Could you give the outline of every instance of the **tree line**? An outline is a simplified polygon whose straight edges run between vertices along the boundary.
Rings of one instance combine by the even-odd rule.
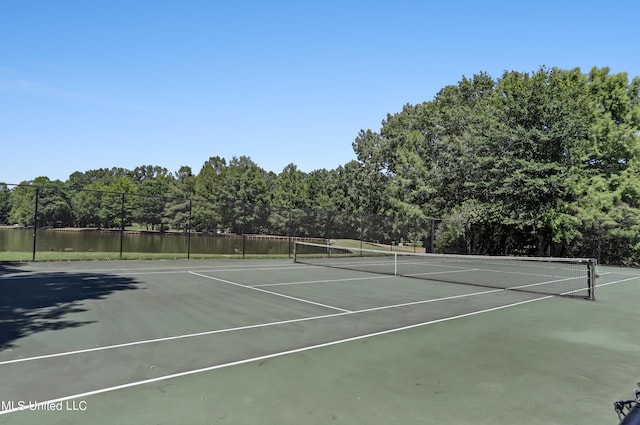
[[[65,183],[40,177],[13,188],[0,187],[0,223],[28,223],[33,217],[32,209],[26,208],[30,186],[55,186],[75,191],[46,203],[53,225],[109,227],[120,220],[104,208],[105,199],[97,209],[95,198],[112,196],[115,204],[122,200],[105,192],[140,194],[127,209],[137,222],[152,226],[185,223],[186,202],[196,199],[208,202],[194,204],[191,214],[196,229],[215,228],[225,212],[209,205],[251,204],[326,211],[344,211],[402,217],[411,222],[427,223],[430,218],[439,218],[438,240],[465,252],[490,254],[521,253],[541,255],[587,254],[603,247],[593,245],[594,235],[612,247],[623,244],[626,258],[640,259],[640,78],[621,73],[612,74],[608,68],[593,68],[586,74],[577,69],[541,68],[531,73],[506,71],[497,80],[482,72],[441,89],[433,99],[416,105],[406,104],[400,112],[386,115],[379,130],[360,130],[352,144],[356,159],[335,169],[303,172],[291,163],[279,173],[267,172],[245,155],[228,160],[216,156],[208,159],[197,174],[186,166],[173,173],[160,166],[142,166],[132,170],[117,168],[74,172]]]
[[[188,225],[190,230],[213,232],[237,232],[250,221],[285,222],[296,217],[289,217],[292,211],[299,216],[302,211],[363,211],[355,188],[365,184],[361,175],[361,167],[355,160],[332,170],[316,170],[309,173],[302,172],[293,164],[289,164],[279,174],[265,171],[247,156],[233,157],[230,161],[218,156],[208,159],[196,175],[189,167],[183,166],[175,174],[160,166],[140,166],[132,170],[117,168],[93,170],[73,173],[66,182],[53,181],[43,176],[15,186],[0,185],[0,223],[28,225],[33,223],[36,193],[38,200],[38,222],[40,226],[98,228],[118,228],[123,220],[127,224],[136,223],[150,229],[185,230]],[[267,232],[266,223],[257,232]],[[275,227],[286,228],[286,224],[281,223]],[[270,214],[268,218],[256,216]],[[259,206],[272,207],[267,210]]]

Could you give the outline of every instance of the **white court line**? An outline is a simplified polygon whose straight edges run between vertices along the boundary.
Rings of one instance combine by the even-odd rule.
[[[264,271],[283,270],[298,269],[294,264],[289,266],[280,266],[276,267],[272,266],[266,266],[251,268],[237,268],[229,269],[227,268],[221,269],[209,267],[203,267],[197,270],[203,272],[243,272],[260,271]],[[122,273],[128,275],[151,274],[160,274],[165,273],[169,274],[174,273],[183,273],[186,271],[190,272],[195,269],[189,268],[186,270],[169,270],[165,271],[149,272],[142,272]]]
[[[229,284],[235,286],[269,294],[309,304],[323,307],[344,312],[351,312],[351,310],[344,309],[337,307],[315,302],[308,300],[296,297],[290,296],[267,290],[251,286],[244,285],[234,282],[198,273],[190,271],[187,273],[197,276]]]
[[[276,283],[262,284],[250,285],[253,287],[262,287],[279,286],[298,285],[314,283],[336,283],[350,281],[364,280],[383,279],[387,279],[392,278],[395,276],[385,275],[379,276],[372,276],[352,278],[334,279],[330,279],[310,281],[304,281],[286,282]]]
[[[388,309],[404,307],[415,305],[432,303],[449,300],[503,291],[502,288],[451,296],[403,303],[369,308],[347,312],[335,313],[324,315],[279,321],[260,324],[236,327],[174,336],[111,345],[51,354],[10,360],[0,362],[0,365],[2,365],[67,356],[102,351],[119,348],[156,343],[209,335],[274,326],[335,317],[359,314]]]
[[[640,276],[636,276],[634,277],[628,278],[612,282],[600,284],[597,284],[596,287],[598,288],[611,285],[629,281],[632,280],[639,279],[640,277]]]
[[[402,331],[429,325],[458,319],[472,316],[521,305],[545,299],[553,298],[553,296],[546,296],[529,300],[458,315],[429,321],[421,323],[358,336],[299,348],[251,358],[202,368],[129,383],[100,389],[77,394],[31,404],[30,408],[36,409],[41,406],[81,398],[152,383],[211,371],[228,367],[259,361],[336,345],[340,344]],[[0,415],[17,412],[23,410],[21,407],[0,411]]]
[[[239,272],[254,271],[277,270],[287,270],[294,269],[298,270],[301,268],[299,264],[283,264],[280,266],[270,266],[263,264],[258,264],[254,265],[246,265],[246,268],[240,268],[236,265],[226,265],[214,266],[210,265],[204,266],[164,267],[160,266],[156,267],[122,268],[114,269],[70,269],[48,270],[28,270],[0,275],[0,280],[7,279],[32,278],[34,276],[45,274],[86,273],[90,274],[97,273],[114,274],[119,273],[125,275],[165,274],[181,273],[192,270],[198,270],[204,272]],[[318,267],[316,266],[306,266],[305,268]]]
[[[449,274],[453,273],[470,272],[481,270],[482,269],[463,269],[459,270],[451,270],[432,272],[424,272],[420,273],[404,274],[403,276],[411,277],[418,276],[426,276],[440,274]]]

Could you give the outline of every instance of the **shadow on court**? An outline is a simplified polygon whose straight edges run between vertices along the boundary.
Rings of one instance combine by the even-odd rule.
[[[1,263],[0,268],[0,350],[12,348],[17,339],[39,332],[84,326],[92,321],[71,320],[68,314],[86,311],[81,302],[91,299],[101,299],[117,291],[139,289],[134,279],[105,273],[75,272],[30,273],[22,264]]]

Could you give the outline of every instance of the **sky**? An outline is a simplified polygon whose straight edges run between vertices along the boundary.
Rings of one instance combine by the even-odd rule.
[[[291,162],[304,172],[335,168],[357,158],[351,145],[361,129],[379,131],[386,115],[401,112],[403,105],[430,101],[444,87],[484,71],[497,80],[505,71],[535,72],[542,66],[588,71],[595,66],[640,77],[640,61],[637,28],[640,5],[636,0],[530,1],[411,1],[337,1],[93,0],[0,0],[0,182],[15,184],[42,176],[65,182],[73,172],[116,167],[131,169],[144,165],[162,166],[173,172],[187,165],[197,174],[209,157],[250,157],[260,168],[278,173]]]

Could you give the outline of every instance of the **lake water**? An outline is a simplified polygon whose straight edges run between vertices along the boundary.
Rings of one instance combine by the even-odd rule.
[[[254,237],[230,236],[191,235],[190,241],[186,235],[169,233],[142,233],[124,232],[123,237],[123,252],[163,253],[181,253],[186,254],[190,243],[190,252],[194,254],[242,254],[244,249],[244,254],[288,254],[290,247],[289,238],[258,238]],[[37,234],[36,251],[115,252],[120,252],[120,231],[61,231],[45,229],[40,229]],[[0,229],[0,252],[33,252],[33,229]]]

